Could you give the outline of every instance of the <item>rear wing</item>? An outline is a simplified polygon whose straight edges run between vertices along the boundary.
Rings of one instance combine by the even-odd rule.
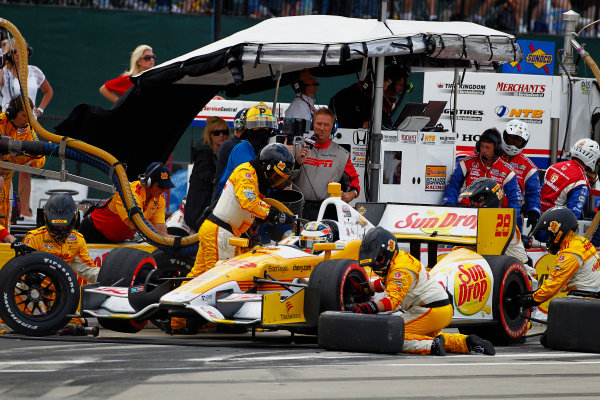
[[[356,208],[362,215],[374,225],[383,227],[393,233],[399,241],[439,243],[469,246],[475,246],[478,254],[485,255],[500,255],[505,251],[515,232],[515,210],[511,208],[471,208],[389,203],[357,203]]]

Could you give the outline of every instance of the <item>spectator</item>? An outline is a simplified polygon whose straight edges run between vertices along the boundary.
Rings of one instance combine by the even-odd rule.
[[[81,223],[79,230],[87,241],[93,243],[118,243],[132,238],[136,232],[136,228],[122,201],[120,194],[116,193],[112,198],[106,201],[101,205],[91,210]],[[167,166],[159,162],[153,162],[147,168],[145,174],[141,174],[138,181],[134,181],[130,185],[136,204],[140,207],[144,217],[159,234],[168,236],[165,220],[165,211],[166,201],[163,193],[174,186],[170,178],[171,174]]]
[[[78,211],[71,195],[64,193],[58,193],[51,196],[44,206],[44,219],[45,225],[27,233],[24,240],[24,244],[37,251],[44,251],[58,256],[70,265],[77,275],[91,283],[96,282],[100,268],[94,264],[89,255],[86,242],[82,234],[74,230],[78,217]]]
[[[310,220],[317,220],[319,209],[322,201],[328,197],[327,186],[329,182],[341,182],[344,174],[348,176],[350,182],[344,190],[342,197],[343,201],[350,202],[359,196],[360,190],[359,177],[350,159],[348,151],[336,143],[332,142],[331,137],[337,127],[335,114],[328,108],[321,108],[314,114],[314,131],[315,143],[313,148],[301,143],[297,145],[296,160],[299,169],[294,171],[293,180],[303,194],[305,199],[303,218]]]
[[[53,90],[45,76],[39,67],[32,65],[28,65],[27,89],[29,97],[35,106],[32,107],[34,116],[37,119],[43,114],[53,96]],[[0,77],[1,94],[3,101],[2,109],[5,110],[10,100],[21,93],[20,87],[21,87],[18,77],[18,71],[20,64],[18,51],[15,39],[9,39],[6,45],[10,55]],[[31,186],[31,173],[19,172],[18,187],[18,195],[21,206],[21,215],[28,218],[33,219],[33,216],[30,204]],[[35,107],[38,90],[42,91],[43,95],[38,107]],[[27,44],[27,49],[28,57],[33,56],[33,48]]]
[[[502,144],[503,154],[502,159],[508,163],[515,172],[517,176],[517,180],[522,194],[524,212],[527,216],[527,227],[534,228],[541,214],[540,207],[540,181],[537,167],[529,158],[522,153],[523,148],[527,145],[530,135],[527,123],[514,119],[507,123],[502,136]],[[523,219],[521,214],[517,214],[517,225],[522,233],[523,230]]]
[[[598,267],[600,261],[596,249],[589,241],[575,233],[578,225],[576,216],[570,209],[560,206],[555,206],[544,212],[535,228],[533,233],[545,232],[548,237],[546,245],[548,252],[556,255],[554,271],[543,282],[534,293],[522,295],[517,298],[518,304],[526,308],[534,307],[551,299],[560,291],[582,290],[597,293],[600,289],[600,271]]]
[[[234,119],[234,134],[230,136],[228,140],[221,145],[217,154],[215,178],[215,183],[219,182],[227,166],[229,157],[233,149],[243,138],[247,139],[246,128],[246,114],[248,109],[245,108],[238,111]],[[214,186],[212,198],[213,202],[218,196],[218,184]]]
[[[351,304],[344,308],[357,313],[374,314],[385,311],[396,311],[401,307],[403,311],[402,316],[404,320],[404,346],[403,351],[408,353],[427,354],[442,356],[446,355],[446,351],[457,353],[476,353],[494,355],[496,350],[491,343],[474,335],[450,334],[441,332],[452,320],[453,308],[447,292],[439,282],[430,278],[426,270],[419,261],[407,253],[399,249],[393,234],[381,227],[375,227],[365,234],[359,250],[359,262],[362,267],[368,267],[381,278],[369,282],[369,292],[386,292],[385,297],[378,301],[371,300],[367,302]],[[363,291],[360,283],[356,283],[355,290]]]
[[[25,141],[38,140],[37,136],[29,124],[29,119],[22,98],[19,95],[10,101],[4,113],[0,114],[0,135],[7,136],[11,139]],[[0,197],[0,213],[3,217],[0,220],[0,224],[10,229],[12,206],[11,208],[12,190],[11,185],[14,171],[7,170],[3,170],[0,173],[4,183]],[[45,156],[34,156],[25,154],[15,155],[7,154],[2,156],[1,160],[17,164],[30,166],[36,168],[42,168],[45,163]],[[28,99],[31,108],[34,107],[32,100]]]
[[[189,181],[189,187],[184,212],[184,219],[187,225],[196,231],[200,228],[199,220],[204,210],[210,205],[215,183],[215,178],[217,154],[221,146],[229,137],[229,127],[226,121],[218,117],[209,117],[206,122],[206,126],[203,133],[203,140],[192,152],[192,157],[194,164]]]
[[[294,99],[284,113],[286,118],[297,118],[306,120],[308,126],[316,110],[315,107],[315,101],[314,99],[319,86],[317,79],[310,73],[308,69],[303,69],[292,83],[292,88],[296,95]]]
[[[234,147],[229,157],[226,168],[222,175],[218,185],[216,196],[212,196],[215,201],[221,193],[230,175],[236,167],[255,158],[268,143],[270,137],[273,136],[278,128],[278,123],[277,119],[273,114],[270,108],[263,103],[260,103],[250,108],[246,111],[245,126],[248,132],[248,136],[247,140],[243,140]]]
[[[520,213],[521,205],[521,195],[516,174],[512,169],[500,156],[502,155],[501,140],[500,134],[494,127],[483,132],[475,147],[476,155],[468,156],[459,161],[445,189],[442,205],[447,205],[451,206],[457,204],[459,193],[461,192],[478,178],[482,177],[486,177],[494,179],[504,191],[505,196],[502,202],[502,207],[510,207],[514,208],[517,215]]]
[[[229,238],[242,235],[251,227],[256,218],[278,222],[282,224],[291,222],[292,215],[281,212],[262,201],[268,190],[279,186],[288,178],[294,164],[294,158],[290,150],[282,144],[274,143],[263,148],[258,158],[242,164],[235,169],[227,181],[222,194],[219,198],[212,212],[202,224],[198,232],[199,242],[199,248],[194,265],[187,277],[196,277],[213,268],[217,261],[233,257],[236,249],[229,244]],[[184,318],[171,318],[172,333],[194,333],[186,329],[186,322]]]
[[[130,59],[130,68],[117,78],[107,81],[100,87],[99,92],[105,97],[113,103],[117,101],[119,97],[123,95],[134,83],[129,78],[154,67],[156,58],[151,47],[144,44],[137,47],[132,53]]]
[[[543,212],[555,206],[564,206],[571,210],[577,219],[581,216],[583,209],[588,197],[590,186],[588,176],[594,173],[596,169],[596,163],[600,155],[600,148],[597,142],[590,139],[581,139],[574,144],[571,150],[571,160],[558,162],[547,169],[541,191],[541,211]]]

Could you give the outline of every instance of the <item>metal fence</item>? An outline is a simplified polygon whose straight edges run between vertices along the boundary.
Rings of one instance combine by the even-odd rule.
[[[571,9],[582,15],[582,26],[600,18],[600,3],[595,0],[388,0],[388,17],[395,19],[452,21],[457,20],[471,21],[504,31],[518,33],[561,34],[563,26],[559,16],[564,12]],[[378,13],[378,2],[374,0],[0,0],[0,4],[21,4],[66,7],[88,7],[101,9],[128,10],[143,12],[151,12],[193,14],[212,14],[216,4],[221,6],[222,14],[229,16],[238,16],[261,19],[279,16],[318,14],[325,14],[364,18],[376,18]],[[583,33],[586,37],[600,37],[600,28],[596,25]]]

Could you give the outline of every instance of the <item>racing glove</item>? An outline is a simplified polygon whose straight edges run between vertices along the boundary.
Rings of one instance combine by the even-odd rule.
[[[290,214],[283,212],[279,211],[276,207],[271,206],[268,214],[266,219],[269,221],[283,225],[289,224],[293,222],[294,220],[294,216]]]
[[[533,293],[526,293],[524,294],[520,294],[515,296],[513,300],[514,301],[515,301],[518,306],[528,309],[535,307],[539,305],[539,303],[533,299]]]
[[[346,308],[348,311],[352,311],[353,313],[368,314],[376,314],[379,312],[377,306],[377,305],[373,300],[363,303],[355,303],[347,305]]]
[[[354,279],[351,277],[349,277],[349,281],[355,292],[359,293],[363,293],[370,296],[371,292],[369,286],[369,282],[359,282]]]
[[[15,253],[15,257],[21,255],[23,255],[36,251],[34,248],[30,247],[19,241],[16,241],[11,244],[11,248],[14,249]]]
[[[536,225],[540,217],[538,213],[536,211],[532,210],[529,210],[527,214],[527,227],[531,227],[532,230]]]

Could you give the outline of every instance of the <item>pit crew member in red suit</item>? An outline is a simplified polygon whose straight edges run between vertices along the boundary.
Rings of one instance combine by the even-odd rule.
[[[362,267],[369,267],[382,278],[370,282],[370,292],[386,292],[385,297],[378,301],[345,305],[345,308],[354,312],[372,314],[384,311],[394,311],[401,307],[403,312],[402,316],[405,322],[404,352],[437,355],[445,355],[446,351],[458,353],[467,353],[471,352],[494,355],[496,350],[491,343],[475,335],[449,334],[440,331],[450,324],[453,316],[453,308],[448,295],[441,283],[430,278],[426,270],[419,261],[407,253],[398,249],[395,237],[388,231],[381,227],[376,227],[367,232],[359,249],[359,262]]]
[[[522,307],[530,308],[538,305],[550,299],[556,294],[563,290],[569,291],[574,290],[593,292],[600,292],[600,259],[592,243],[575,233],[578,223],[574,213],[566,207],[556,206],[544,212],[541,217],[533,232],[545,231],[548,235],[546,246],[549,253],[556,254],[555,270],[533,294],[520,295],[517,300]]]
[[[527,145],[530,135],[527,123],[514,119],[507,123],[502,135],[502,148],[504,153],[502,157],[512,168],[516,173],[519,186],[522,194],[524,213],[527,217],[527,227],[534,228],[541,214],[540,203],[540,192],[541,188],[538,170],[534,163],[526,156],[522,152],[523,148]],[[517,216],[517,225],[520,231],[523,231],[523,219],[520,213]]]
[[[283,224],[289,224],[294,216],[282,212],[262,201],[268,190],[279,186],[288,179],[294,165],[294,158],[289,148],[282,144],[275,143],[268,145],[262,149],[258,158],[249,162],[239,165],[231,174],[212,212],[202,224],[198,232],[199,248],[194,265],[187,277],[195,277],[214,267],[218,261],[233,257],[235,252],[235,247],[229,244],[229,238],[243,234],[251,227],[256,218],[264,219]],[[172,333],[195,333],[186,329],[186,318],[171,318]]]
[[[24,244],[38,251],[44,251],[58,256],[70,265],[77,275],[91,283],[96,282],[100,268],[94,264],[89,255],[85,239],[79,232],[73,230],[78,218],[76,205],[71,196],[65,193],[58,193],[52,195],[44,207],[44,226],[28,232],[24,240]]]
[[[316,111],[313,117],[313,126],[315,141],[314,147],[304,144],[298,144],[296,150],[296,161],[299,168],[293,172],[292,179],[294,183],[304,195],[305,203],[302,218],[309,220],[317,220],[319,209],[322,201],[328,197],[327,186],[329,182],[342,182],[344,175],[349,182],[343,190],[342,200],[349,202],[358,197],[360,190],[359,177],[351,161],[348,151],[336,143],[332,142],[331,137],[336,127],[336,115],[328,108],[324,107]]]
[[[87,241],[93,243],[115,243],[122,242],[133,237],[137,230],[124,205],[120,195],[116,193],[112,198],[86,216],[83,220],[79,229]],[[136,203],[141,209],[145,218],[157,232],[164,236],[168,236],[165,220],[165,209],[166,201],[163,194],[166,190],[175,187],[170,178],[171,174],[168,167],[161,163],[155,162],[147,167],[145,174],[141,174],[138,181],[134,181],[130,185]]]
[[[494,127],[483,132],[479,140],[476,144],[476,154],[465,158],[459,161],[445,189],[442,205],[447,205],[452,206],[457,204],[459,195],[461,192],[478,178],[483,177],[493,178],[501,187],[504,191],[505,197],[502,202],[502,207],[511,207],[515,209],[518,216],[521,208],[521,191],[518,184],[517,175],[507,163],[501,158],[502,152],[500,134]]]

